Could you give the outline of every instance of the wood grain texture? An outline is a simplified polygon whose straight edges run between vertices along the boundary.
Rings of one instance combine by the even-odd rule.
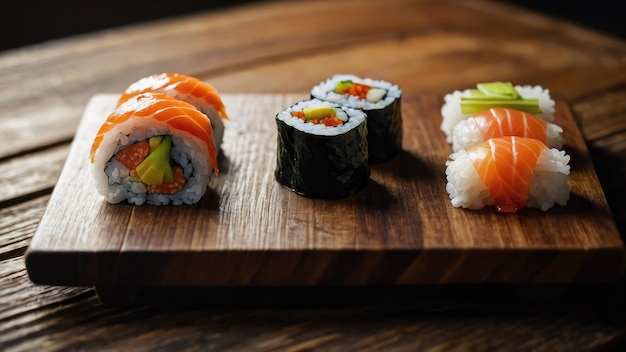
[[[42,194],[49,194],[56,183],[61,169],[66,160],[69,149],[67,145],[62,145],[58,146],[53,146],[45,150],[26,154],[19,157],[9,159],[0,164],[0,172],[3,176],[0,180],[0,204],[11,204],[26,200]]]
[[[345,351],[418,350],[433,351],[496,350],[582,351],[611,350],[619,347],[625,333],[623,311],[625,304],[618,293],[625,293],[626,287],[610,284],[531,288],[503,286],[462,285],[357,287],[256,287],[234,288],[222,287],[200,288],[195,287],[151,288],[142,292],[136,306],[122,308],[103,306],[90,288],[37,285],[32,285],[26,274],[21,258],[0,262],[0,274],[7,279],[0,282],[0,345],[10,351],[29,351],[44,346],[48,350],[119,350],[130,349],[142,351],[167,350],[274,351],[303,350]]]
[[[27,273],[23,254],[34,233],[65,159],[87,103],[95,93],[120,91],[133,80],[155,72],[180,71],[212,82],[223,93],[278,94],[307,91],[311,83],[343,70],[400,83],[407,95],[442,94],[493,78],[548,87],[553,94],[569,102],[582,131],[601,184],[623,239],[626,232],[626,131],[622,123],[626,118],[626,43],[559,20],[503,4],[480,0],[437,0],[341,1],[309,0],[296,2],[260,1],[250,5],[110,29],[0,53],[0,196],[0,349],[8,351],[126,350],[151,351],[171,350],[270,351],[286,350],[361,351],[594,351],[626,351],[626,279],[608,283],[548,285],[428,285],[285,287],[195,287],[149,288],[140,291],[136,306],[122,309],[103,306],[92,288],[33,284]],[[23,189],[17,192],[4,177],[7,171]],[[33,163],[45,160],[49,152],[52,163]],[[116,259],[102,254],[101,262]],[[356,9],[359,16],[344,16]],[[359,15],[378,19],[362,21]],[[548,262],[548,254],[538,261]],[[307,24],[296,26],[294,20]]]
[[[28,201],[24,201],[16,205],[0,209],[0,243],[3,243],[0,247],[0,260],[11,258],[16,256],[23,255],[39,223],[39,221],[45,209],[50,195],[45,195]]]
[[[5,109],[0,112],[0,121],[7,121],[6,128],[0,131],[0,139],[13,142],[0,145],[0,157],[22,152],[74,136],[83,108],[90,98],[97,93],[122,91],[132,81],[156,72],[172,71],[189,73],[212,83],[223,93],[286,93],[307,91],[311,84],[338,72],[350,72],[367,77],[378,77],[400,84],[407,94],[435,93],[442,94],[483,81],[507,80],[520,84],[539,84],[570,101],[583,97],[591,92],[609,89],[626,81],[626,51],[622,42],[553,19],[518,11],[505,4],[479,1],[431,1],[391,0],[386,2],[350,0],[341,2],[323,1],[271,1],[219,11],[213,11],[94,33],[86,38],[79,37],[25,49],[11,55],[0,55],[0,73],[4,78],[0,85],[5,93],[0,100]],[[293,26],[293,18],[298,18],[299,26]]]
[[[26,257],[30,278],[37,283],[68,285],[94,285],[102,287],[204,285],[337,285],[458,283],[607,281],[619,278],[623,271],[624,249],[581,134],[566,102],[557,101],[556,122],[564,128],[564,147],[571,156],[571,199],[567,206],[554,208],[547,212],[529,208],[516,214],[498,214],[493,208],[471,211],[451,207],[445,187],[445,162],[451,150],[439,128],[442,98],[435,95],[403,97],[402,109],[404,124],[403,152],[391,161],[373,166],[369,185],[356,196],[334,201],[313,200],[289,191],[276,182],[273,174],[276,161],[276,113],[304,98],[306,94],[277,95],[225,94],[223,98],[232,118],[226,127],[220,160],[220,176],[211,180],[209,193],[195,206],[154,206],[110,205],[95,193],[87,153],[97,130],[115,104],[116,94],[94,96],[88,105],[67,161]]]

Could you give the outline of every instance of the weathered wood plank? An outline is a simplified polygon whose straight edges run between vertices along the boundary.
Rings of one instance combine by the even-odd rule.
[[[626,308],[623,299],[626,287],[622,284],[583,285],[543,288],[556,293],[548,295],[539,290],[510,286],[417,286],[369,288],[365,287],[271,288],[177,288],[144,290],[137,306],[121,309],[102,306],[91,288],[34,285],[28,280],[21,257],[0,262],[0,275],[8,279],[0,281],[0,345],[10,351],[30,351],[44,346],[48,350],[120,350],[134,346],[133,350],[149,351],[165,349],[207,349],[224,351],[247,350],[296,350],[307,349],[333,351],[357,350],[368,351],[393,350],[489,350],[590,351],[619,346],[626,334],[621,311]]]
[[[66,160],[69,149],[69,144],[63,144],[43,150],[5,160],[0,163],[0,200],[0,204],[9,204],[18,202],[21,199],[26,199],[35,195],[46,193],[50,192],[56,183],[62,168]]]
[[[0,260],[6,259],[23,255],[32,238],[32,236],[35,232],[49,199],[49,195],[45,195],[10,207],[3,207],[0,211]]]
[[[267,2],[256,4],[253,12],[245,6],[214,12],[209,12],[97,33],[85,38],[80,37],[63,40],[60,50],[51,44],[22,49],[35,52],[20,61],[20,50],[9,55],[0,55],[0,73],[5,78],[0,84],[0,103],[4,108],[0,113],[0,139],[12,142],[0,144],[0,158],[72,137],[84,106],[93,94],[122,91],[131,81],[155,72],[176,71],[194,75],[213,83],[223,93],[287,93],[307,91],[312,84],[332,74],[347,71],[397,82],[407,94],[430,93],[440,94],[488,80],[510,80],[520,84],[540,84],[551,89],[554,94],[572,100],[592,92],[607,89],[626,80],[626,50],[622,43],[611,38],[584,31],[566,23],[558,23],[536,15],[514,16],[507,5],[477,2],[391,0],[392,2],[354,1],[337,2]],[[237,18],[237,28],[232,27],[231,18]],[[153,38],[159,38],[160,45],[153,46]],[[437,26],[432,25],[431,17],[438,18]],[[298,18],[298,26],[293,26],[293,18]],[[42,138],[23,138],[40,134]],[[353,15],[345,17],[346,10]]]
[[[602,94],[597,94],[582,98],[572,104],[572,109],[580,119],[580,126],[588,142],[589,149],[605,194],[613,212],[618,228],[625,239],[626,227],[626,187],[624,175],[626,175],[626,88],[618,87]]]

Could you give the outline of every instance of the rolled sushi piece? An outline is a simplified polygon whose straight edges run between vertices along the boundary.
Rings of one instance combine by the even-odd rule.
[[[311,89],[311,98],[328,101],[355,109],[359,109],[365,112],[367,116],[369,159],[370,163],[377,163],[387,161],[399,152],[402,148],[402,121],[401,104],[402,90],[395,84],[386,81],[360,77],[353,74],[337,74],[321,82]]]
[[[494,107],[475,114],[467,119],[459,121],[453,130],[452,141],[453,151],[458,151],[483,142],[488,139],[496,137],[511,136],[527,137],[537,139],[545,143],[548,147],[562,149],[562,139],[561,134],[563,130],[560,126],[546,121],[537,115],[514,109],[497,107]]]
[[[305,197],[321,199],[338,199],[354,195],[368,184],[370,173],[368,150],[366,115],[363,111],[316,99],[312,99],[299,102],[278,113],[275,118],[277,126],[277,159],[275,173],[276,180],[285,187]]]
[[[118,100],[118,106],[134,96],[143,93],[162,93],[193,105],[210,119],[213,130],[216,145],[219,149],[222,142],[224,130],[224,121],[229,120],[224,103],[222,101],[217,89],[210,84],[195,77],[179,73],[157,73],[141,78],[127,87]]]
[[[564,206],[569,199],[570,191],[568,180],[570,169],[569,163],[570,157],[563,151],[548,147],[536,139],[512,136],[493,138],[475,146],[452,153],[446,163],[447,191],[453,206],[471,209],[480,209],[486,206],[495,206],[498,212],[515,212],[525,207],[536,208],[546,211],[556,204]]]
[[[174,205],[193,204],[199,201],[208,188],[209,177],[213,174],[218,175],[217,154],[211,123],[207,116],[190,104],[160,93],[143,93],[132,97],[117,107],[100,127],[93,142],[90,152],[90,161],[92,165],[92,173],[97,191],[110,203],[114,204],[126,201],[131,204]]]
[[[511,108],[534,114],[549,122],[553,122],[555,102],[551,97],[549,90],[537,85],[533,86],[527,85],[514,85],[510,82],[495,81],[495,82],[478,83],[474,89],[457,90],[446,95],[441,110],[442,120],[440,128],[445,134],[448,143],[452,143],[453,130],[459,122],[472,116],[472,115],[493,107]]]

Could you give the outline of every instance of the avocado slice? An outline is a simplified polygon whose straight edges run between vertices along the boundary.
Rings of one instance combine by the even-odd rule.
[[[353,83],[351,80],[347,80],[343,81],[339,81],[336,85],[334,91],[335,93],[342,94],[346,93],[354,84]]]
[[[150,150],[153,151],[160,145],[165,137],[166,136],[161,135],[157,135],[149,138],[149,142]]]
[[[136,170],[137,174],[142,181],[144,183],[148,185],[158,185],[164,182],[173,182],[173,172],[170,162],[171,140],[171,136],[166,136],[158,146],[137,166]]]
[[[520,95],[511,82],[497,82],[478,83],[476,89],[471,89],[468,94],[461,97],[461,112],[464,114],[472,114],[477,113],[492,107],[501,107],[514,109],[536,114],[542,114],[538,99],[532,98],[525,99]]]
[[[330,116],[330,115],[335,113],[335,109],[329,106],[312,106],[303,108],[304,118],[305,121],[314,120],[321,120]]]

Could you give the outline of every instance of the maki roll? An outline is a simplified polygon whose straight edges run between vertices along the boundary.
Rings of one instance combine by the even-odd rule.
[[[174,204],[175,205],[197,203],[207,190],[210,174],[218,174],[217,153],[210,119],[192,105],[160,93],[144,93],[132,97],[120,105],[110,114],[97,133],[91,148],[90,157],[92,172],[97,190],[108,202],[113,204],[125,201],[132,204],[139,205],[146,203],[156,205]]]
[[[568,182],[570,156],[555,148],[550,148],[540,141],[532,138],[511,136],[492,138],[484,142],[451,154],[446,164],[447,191],[453,206],[471,209],[478,209],[488,206],[495,206],[499,212],[514,212],[523,208],[537,208],[545,211],[557,204],[566,206],[570,193]]]
[[[369,78],[362,78],[352,74],[337,74],[314,86],[311,91],[311,98],[328,101],[355,109],[359,109],[365,112],[367,116],[369,159],[370,163],[376,163],[386,161],[398,153],[402,148],[402,126],[401,103],[402,90],[395,84],[381,80],[377,80]]]
[[[278,113],[275,118],[277,126],[277,158],[275,177],[278,182],[294,192],[310,198],[327,199],[335,199],[347,197],[355,194],[367,185],[370,174],[368,155],[367,126],[365,113],[359,110],[345,107],[316,99],[312,99],[299,102]]]
[[[551,98],[549,90],[540,86],[514,85],[510,82],[495,82],[478,83],[474,89],[457,90],[444,96],[444,103],[441,108],[442,121],[440,127],[446,136],[447,143],[453,143],[453,130],[459,122],[475,114],[493,107],[499,107],[519,110],[536,115],[548,122],[554,122],[555,101]]]

